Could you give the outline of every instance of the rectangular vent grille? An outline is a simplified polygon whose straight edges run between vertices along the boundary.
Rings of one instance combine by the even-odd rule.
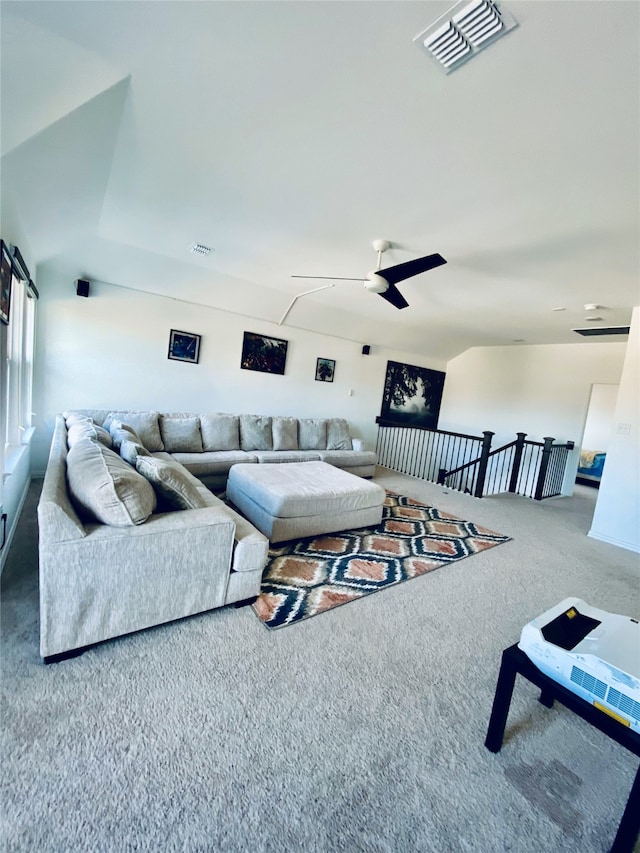
[[[191,246],[190,250],[192,253],[201,255],[205,256],[211,253],[212,249],[202,244],[195,243]]]
[[[449,73],[505,33],[517,26],[513,17],[503,10],[499,10],[494,0],[462,0],[413,40],[434,59],[445,72]]]
[[[628,335],[630,330],[630,326],[613,326],[611,327],[601,327],[587,328],[573,329],[573,331],[580,335],[585,336],[617,335]]]
[[[589,692],[601,699],[604,699],[607,691],[607,685],[581,669],[573,665],[570,680]]]
[[[607,698],[608,704],[618,709],[628,717],[632,718],[636,721],[640,722],[640,703],[623,693],[611,687],[610,686]]]

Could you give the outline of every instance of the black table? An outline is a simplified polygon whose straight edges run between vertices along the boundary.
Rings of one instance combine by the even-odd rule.
[[[518,673],[541,689],[540,702],[547,707],[551,708],[555,699],[640,758],[640,734],[616,720],[541,672],[515,644],[503,651],[502,658],[485,745],[491,752],[498,753],[501,748],[516,677]],[[639,767],[610,853],[631,853],[640,832],[640,771]]]

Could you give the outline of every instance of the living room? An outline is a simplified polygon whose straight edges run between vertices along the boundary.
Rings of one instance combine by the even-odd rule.
[[[420,483],[418,495],[512,537],[516,558],[485,555],[397,588],[390,623],[372,599],[339,609],[334,635],[328,614],[269,636],[246,609],[158,629],[111,645],[133,691],[122,711],[107,709],[105,765],[133,785],[139,755],[151,753],[175,780],[163,795],[160,774],[146,767],[133,811],[143,827],[139,842],[127,841],[126,796],[110,801],[111,814],[91,817],[79,791],[86,771],[91,803],[99,802],[100,733],[88,731],[88,717],[103,713],[91,677],[116,690],[107,650],[98,651],[91,676],[80,659],[43,677],[68,715],[63,683],[79,674],[78,720],[82,747],[70,743],[56,725],[54,740],[77,775],[53,791],[55,757],[47,748],[37,817],[14,822],[15,849],[83,848],[73,816],[50,820],[44,807],[69,794],[95,849],[151,849],[160,842],[149,826],[165,823],[171,849],[275,849],[277,829],[260,830],[270,798],[284,833],[281,849],[427,850],[570,849],[573,807],[582,850],[599,850],[615,828],[631,765],[623,755],[611,761],[623,781],[598,802],[596,761],[575,768],[552,754],[562,740],[580,751],[580,730],[555,710],[553,739],[545,743],[544,713],[520,701],[520,726],[535,725],[515,764],[496,780],[484,755],[462,759],[460,745],[481,744],[501,649],[517,639],[515,628],[577,587],[611,609],[637,611],[639,369],[637,7],[624,3],[584,3],[577,22],[574,4],[508,4],[520,26],[448,76],[410,40],[447,9],[446,3],[136,4],[16,3],[3,1],[3,101],[2,240],[19,247],[37,288],[32,416],[19,462],[5,472],[1,494],[7,541],[3,563],[22,551],[30,482],[44,473],[56,413],[83,407],[344,417],[368,449],[374,449],[388,360],[445,372],[438,428],[469,433],[496,432],[496,445],[525,430],[530,438],[576,442],[575,471],[593,383],[621,386],[601,490],[577,491],[581,523],[573,530],[568,504],[472,500]],[[381,264],[386,268],[438,250],[448,264],[399,285],[411,306],[402,312],[354,282],[300,297],[284,321],[280,320],[294,296],[327,283],[290,276],[362,276],[377,263],[370,241],[383,237],[393,241]],[[205,135],[188,133],[179,109],[187,68],[216,56],[216,79],[200,90],[214,115]],[[246,331],[288,342],[284,375],[240,368]],[[17,611],[29,641],[11,641],[10,672],[23,678],[40,664],[31,643],[37,624],[31,575]],[[178,50],[166,52],[166,96],[179,118],[150,101],[145,57],[155,70],[172,25]],[[480,706],[473,722],[432,702],[434,670],[450,703],[464,701],[449,679],[466,679]],[[560,815],[531,791],[545,767],[563,791],[583,789]],[[200,337],[197,364],[167,358],[172,328]],[[538,82],[528,80],[518,38],[542,41]],[[230,702],[212,711],[206,691],[193,685],[194,664],[220,693],[229,679]],[[388,45],[395,69],[378,70],[374,87],[361,83],[372,58],[369,37],[380,59]],[[572,329],[589,325],[630,326],[629,335],[580,338]],[[475,123],[460,118],[475,100],[482,107],[475,152],[460,141]],[[410,765],[409,781],[391,799],[398,819],[383,811],[384,791]],[[505,800],[494,836],[474,824],[494,811],[494,795]],[[287,737],[287,719],[298,740],[288,767],[276,744]],[[180,756],[180,720],[212,738],[190,741]],[[216,39],[210,43],[196,23],[218,7]],[[397,714],[406,718],[387,751],[375,748]],[[37,754],[47,729],[39,716],[34,737],[17,731]],[[330,42],[332,60],[317,83],[310,74]],[[335,361],[332,381],[316,381],[317,359]],[[198,789],[197,774],[222,793],[214,805]],[[435,599],[422,603],[413,586],[434,581]],[[129,747],[116,734],[125,716],[150,729],[126,728]],[[13,587],[8,586],[3,624],[12,631]],[[216,772],[202,757],[214,744],[223,766]],[[433,736],[419,768],[408,753]],[[277,680],[300,701],[277,704]],[[212,808],[212,821],[184,820],[182,795],[191,817]],[[578,26],[579,57],[562,54]],[[435,150],[413,181],[411,173],[432,141]],[[208,257],[188,253],[194,240],[213,246]],[[420,785],[429,792],[431,814],[422,820]],[[242,712],[256,731],[240,744]],[[372,742],[355,725],[364,725],[377,714]],[[142,682],[160,713],[147,716]],[[19,707],[26,713],[36,696],[25,689]],[[464,634],[465,615],[486,634]],[[474,671],[475,642],[488,673]],[[197,175],[209,158],[217,180]],[[408,716],[423,729],[421,739],[406,729]],[[90,281],[88,298],[77,295],[77,280]],[[345,826],[333,835],[329,827],[348,811]],[[380,473],[389,489],[408,482]],[[217,634],[229,647],[209,655]],[[196,711],[184,698],[191,690],[202,703]],[[326,729],[313,715],[314,701],[326,716]],[[113,819],[122,828],[97,841]],[[165,141],[158,150],[147,145],[155,132]],[[258,57],[248,80],[246,52]],[[312,746],[306,756],[300,742],[306,729]],[[496,626],[496,602],[509,616]],[[258,90],[264,68],[270,96]],[[9,327],[1,325],[4,363]],[[224,100],[224,64],[232,97]],[[430,128],[438,114],[447,133]],[[314,50],[304,41],[318,27]],[[223,734],[212,736],[207,713]]]

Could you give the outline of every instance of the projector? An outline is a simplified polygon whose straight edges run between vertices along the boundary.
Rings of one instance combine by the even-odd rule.
[[[640,623],[636,619],[594,608],[577,598],[567,598],[527,624],[522,630],[518,646],[543,673],[634,731],[640,732]]]

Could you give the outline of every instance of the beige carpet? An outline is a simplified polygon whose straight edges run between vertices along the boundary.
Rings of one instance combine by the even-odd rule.
[[[493,853],[500,850],[515,853],[604,853],[610,846],[637,767],[636,759],[560,706],[544,709],[529,683],[517,683],[503,750],[494,756],[483,745],[502,648],[517,641],[522,624],[570,594],[615,612],[640,615],[639,555],[587,538],[595,493],[582,486],[573,497],[539,504],[513,495],[479,500],[380,470],[381,485],[510,536],[510,542],[323,615],[282,631],[266,631],[249,608],[220,610],[103,644],[76,659],[45,667],[38,658],[37,563],[33,489],[2,579],[2,844],[5,851],[92,851],[297,851],[385,853]]]

